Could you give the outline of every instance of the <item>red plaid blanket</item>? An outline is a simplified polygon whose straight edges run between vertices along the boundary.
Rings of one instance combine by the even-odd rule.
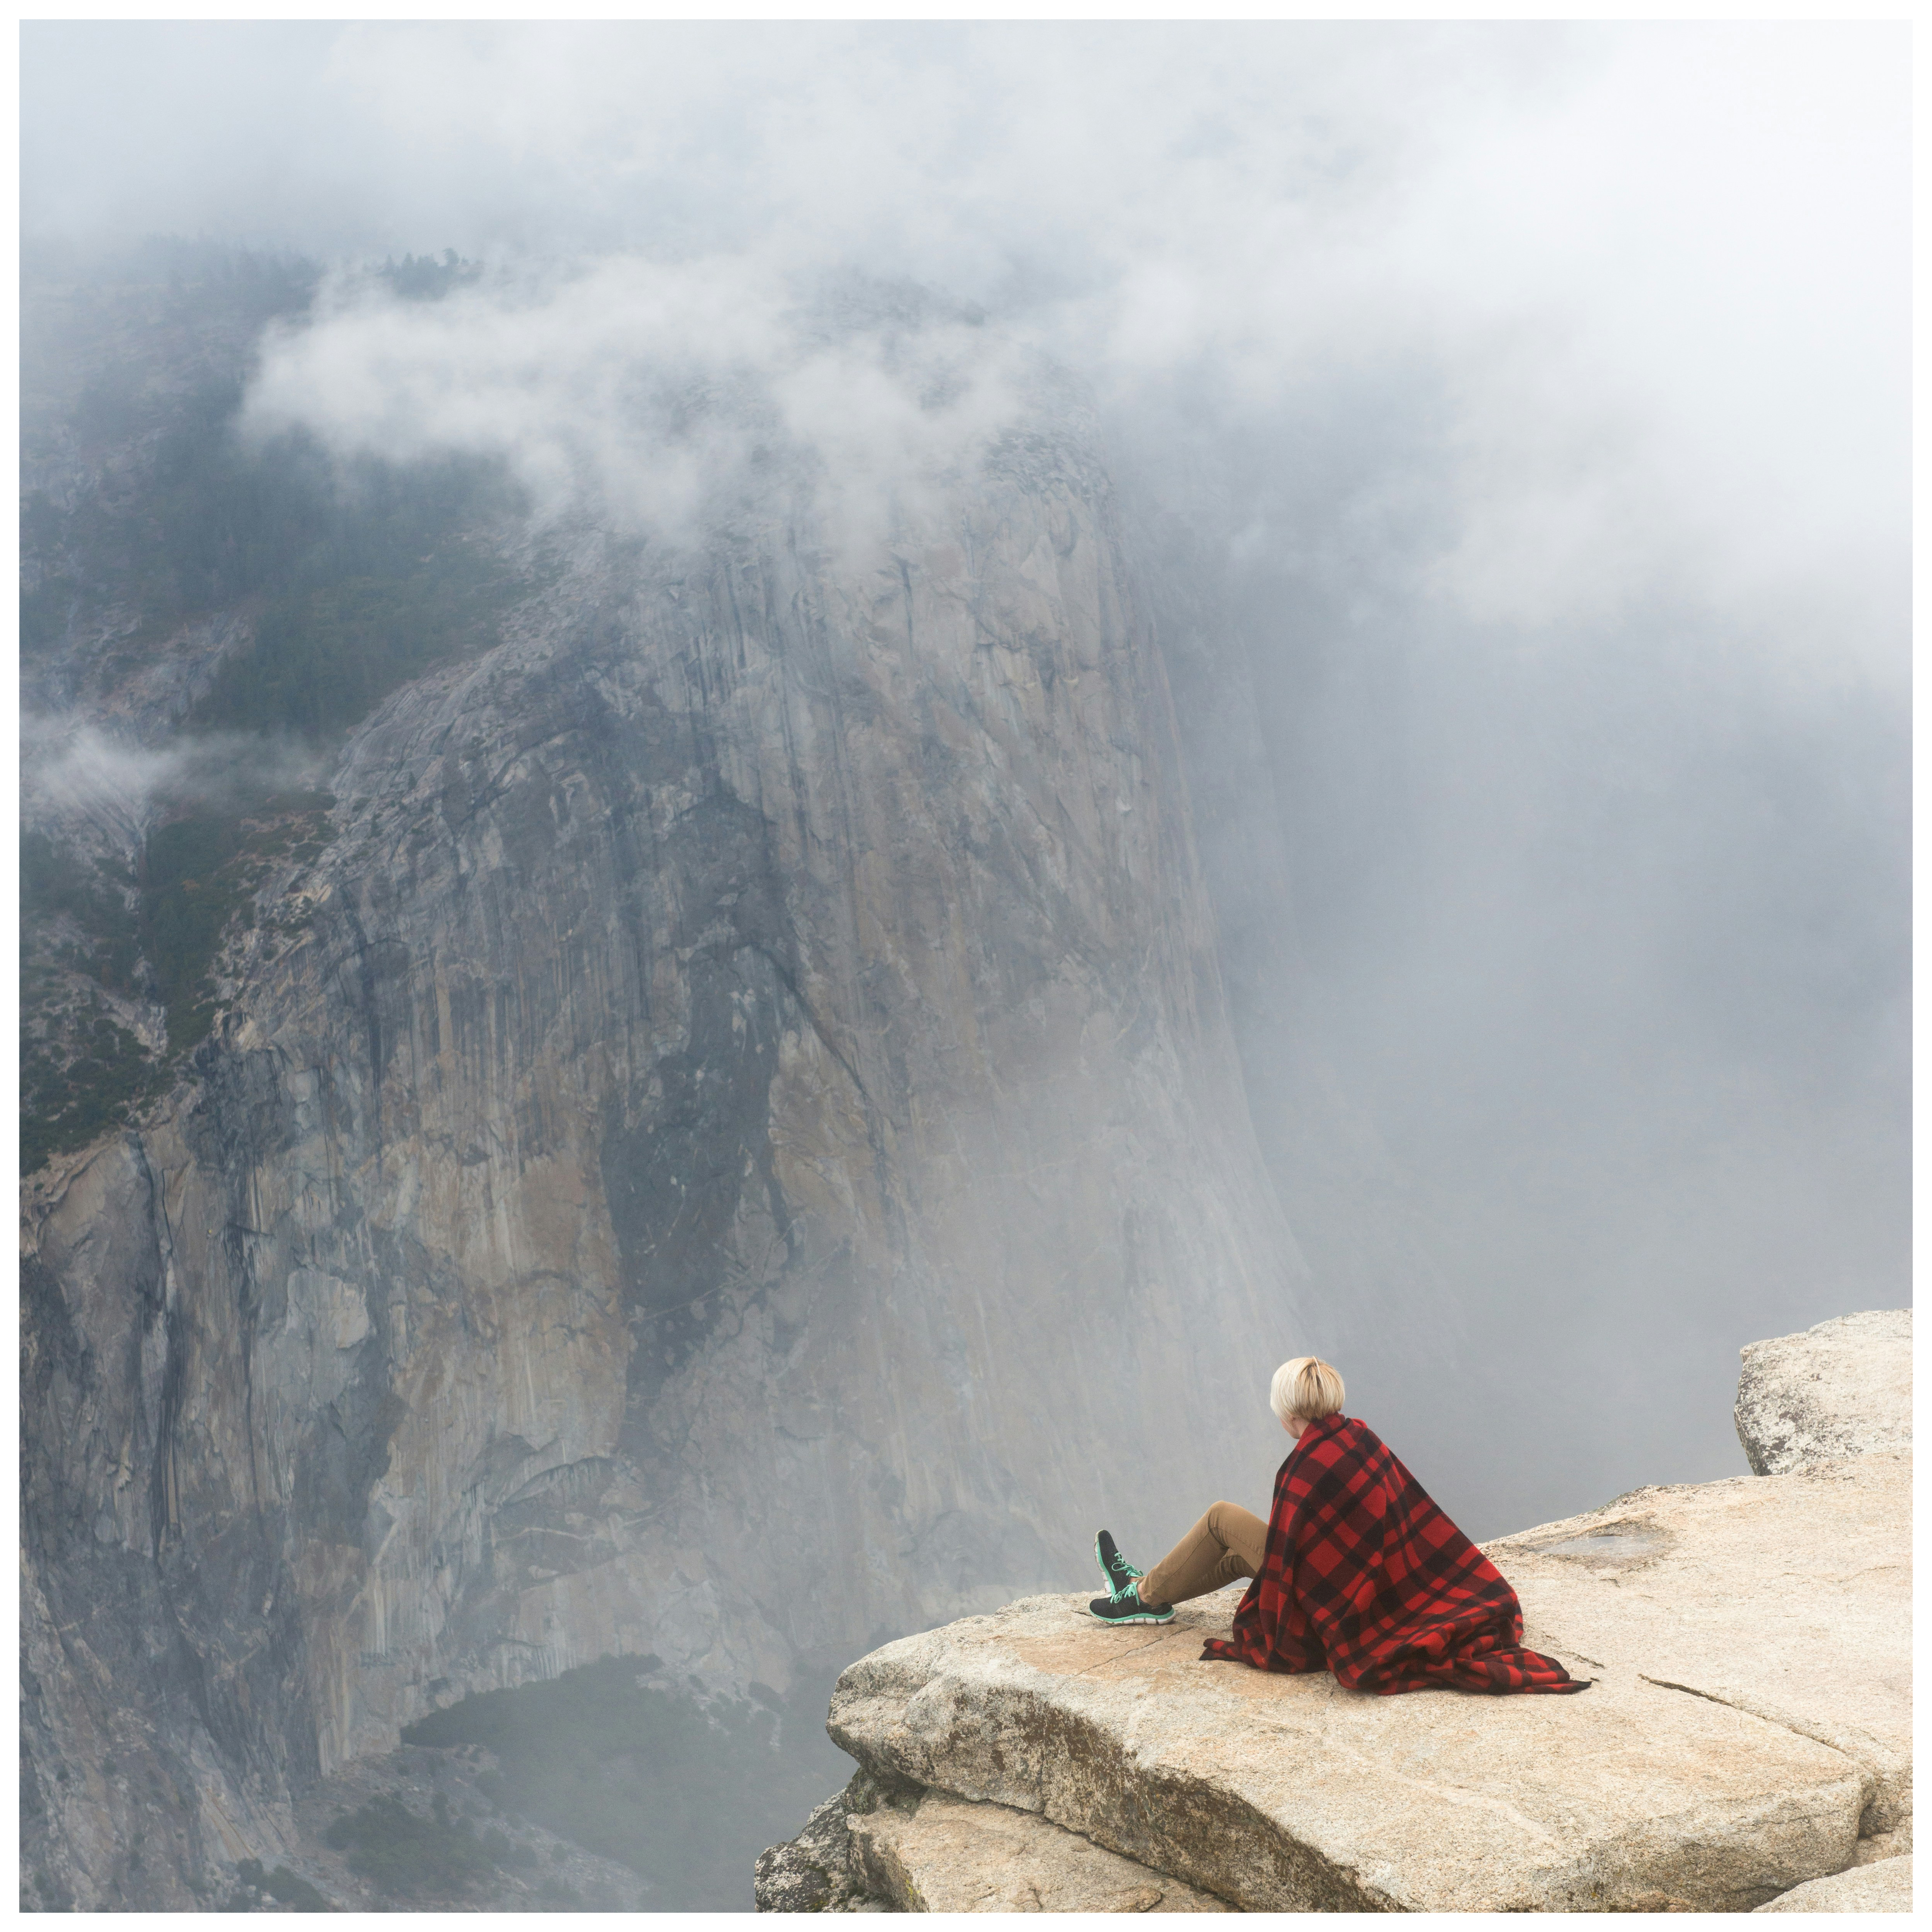
[[[1521,1609],[1514,1590],[1374,1433],[1360,1421],[1336,1415],[1310,1424],[1277,1475],[1262,1571],[1250,1583],[1234,1614],[1232,1640],[1210,1640],[1202,1655],[1286,1673],[1329,1670],[1342,1685],[1388,1695],[1435,1684],[1487,1693],[1572,1692],[1588,1688],[1554,1660],[1522,1648]]]

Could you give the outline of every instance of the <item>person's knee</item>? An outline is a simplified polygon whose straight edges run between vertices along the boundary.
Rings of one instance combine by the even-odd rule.
[[[1225,1546],[1226,1544],[1226,1527],[1228,1513],[1234,1507],[1224,1500],[1214,1502],[1207,1513],[1205,1520],[1211,1532]]]

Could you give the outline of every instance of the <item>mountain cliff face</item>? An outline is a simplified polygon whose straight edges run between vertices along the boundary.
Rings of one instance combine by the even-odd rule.
[[[23,1233],[23,1861],[80,1906],[189,1905],[227,1864],[286,1841],[290,1794],[458,1696],[644,1651],[709,1681],[785,1684],[796,1667],[1081,1575],[1095,1522],[1186,1520],[1253,1454],[1245,1421],[1204,1436],[1201,1418],[1257,1409],[1264,1370],[1293,1341],[1299,1262],[1256,1158],[1226,1018],[1160,659],[1104,477],[1076,418],[1000,443],[983,470],[871,554],[818,549],[808,517],[749,525],[681,560],[581,533],[487,650],[445,662],[397,691],[330,753],[328,818],[307,858],[268,856],[216,960],[211,1030],[130,1124],[54,1157],[27,1182]]]

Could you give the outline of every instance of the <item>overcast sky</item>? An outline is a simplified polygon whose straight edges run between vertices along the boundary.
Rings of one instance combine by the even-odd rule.
[[[1050,357],[1090,385],[1138,497],[1191,524],[1252,660],[1301,951],[1280,992],[1396,1159],[1420,1176],[1456,1292],[1560,1362],[1672,1324],[1701,1364],[1694,1387],[1640,1354],[1605,1369],[1594,1408],[1544,1418],[1597,1444],[1569,1494],[1485,1491],[1486,1530],[1591,1501],[1595,1484],[1724,1473],[1726,1394],[1738,1342],[1831,1313],[1904,1300],[1910,58],[1904,26],[28,26],[23,28],[23,227],[28,238],[202,234],[302,250],[336,266],[314,326],[272,346],[251,407],[262,420],[304,420],[346,448],[500,450],[553,509],[578,500],[674,532],[745,453],[745,423],[725,418],[708,445],[632,434],[654,368],[752,381],[766,413],[848,482],[918,472],[1024,406],[1028,370]],[[916,354],[826,346],[799,303],[816,278],[852,269],[944,294]],[[352,272],[386,254],[453,248],[488,265],[476,287],[434,308],[388,303]],[[1702,1418],[1654,1464],[1630,1460],[1630,1405],[1666,1398]]]
[[[937,284],[1054,349],[1122,404],[1203,366],[1234,410],[1270,407],[1320,381],[1426,359],[1448,366],[1464,526],[1442,560],[1444,585],[1480,615],[1531,622],[1618,600],[1658,574],[1768,604],[1863,595],[1872,621],[1828,646],[1896,670],[1904,506],[1908,45],[1903,27],[475,26],[30,23],[23,28],[23,208],[26,233],[209,232],[349,257],[447,247],[494,260],[622,249],[767,278],[834,262]]]

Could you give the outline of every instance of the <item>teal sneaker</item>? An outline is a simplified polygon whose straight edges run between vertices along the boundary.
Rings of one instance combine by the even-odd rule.
[[[1110,1594],[1117,1598],[1129,1592],[1135,1582],[1145,1573],[1126,1562],[1119,1552],[1109,1532],[1103,1529],[1097,1534],[1094,1547],[1095,1557]]]
[[[1090,1613],[1103,1621],[1115,1624],[1163,1623],[1172,1620],[1176,1612],[1174,1605],[1146,1606],[1141,1602],[1132,1588],[1120,1594],[1096,1598],[1089,1602]]]

